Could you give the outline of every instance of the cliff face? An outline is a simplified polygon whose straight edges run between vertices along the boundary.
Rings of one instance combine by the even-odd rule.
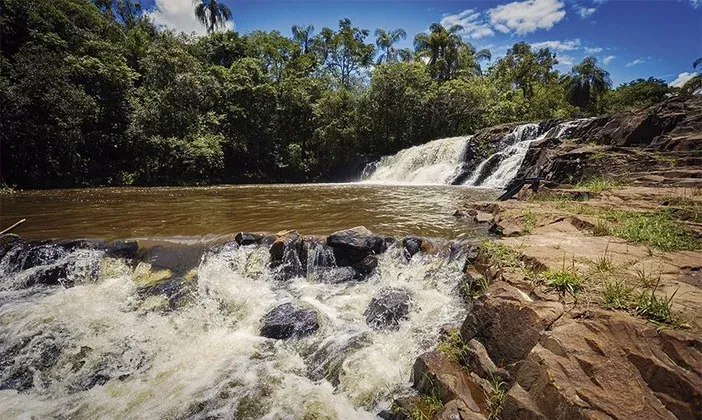
[[[574,129],[569,139],[546,138],[532,144],[516,177],[539,177],[555,183],[570,183],[594,176],[615,177],[634,184],[697,187],[702,186],[702,97],[697,96],[692,98],[674,98],[647,109],[596,117],[584,122]]]

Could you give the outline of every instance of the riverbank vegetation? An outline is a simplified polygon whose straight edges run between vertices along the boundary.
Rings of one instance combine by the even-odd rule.
[[[292,37],[275,31],[256,31],[246,34],[215,30],[236,11],[217,11],[218,22],[209,21],[203,9],[198,11],[210,34],[198,37],[157,29],[134,0],[2,0],[0,77],[2,166],[2,182],[23,188],[40,188],[99,185],[148,185],[330,180],[358,174],[367,161],[435,138],[469,134],[481,128],[506,122],[586,115],[646,106],[666,98],[672,89],[659,79],[637,80],[612,90],[608,74],[594,58],[587,58],[565,75],[556,70],[558,56],[548,48],[536,49],[525,43],[515,43],[503,57],[491,57],[489,50],[478,51],[458,35],[460,28],[432,24],[428,32],[414,35],[414,50],[396,48],[398,41],[408,36],[402,28],[378,28],[374,33],[343,18],[337,28],[292,27]]]

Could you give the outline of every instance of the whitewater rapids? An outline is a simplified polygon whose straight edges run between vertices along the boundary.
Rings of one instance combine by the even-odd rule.
[[[361,282],[323,283],[311,269],[306,279],[301,277],[284,282],[274,279],[268,265],[268,247],[249,246],[205,252],[196,266],[179,279],[176,304],[165,293],[145,293],[144,285],[160,274],[144,261],[134,265],[130,261],[106,256],[103,250],[79,249],[58,255],[50,246],[40,251],[54,256],[29,269],[18,269],[15,261],[30,258],[9,251],[0,261],[0,408],[0,418],[208,418],[219,417],[280,419],[309,418],[370,419],[389,405],[393,393],[407,387],[414,358],[435,345],[441,325],[459,322],[465,316],[465,306],[456,291],[464,259],[419,253],[407,262],[401,254],[401,247],[393,247],[379,257],[378,273]],[[260,318],[271,308],[290,301],[306,303],[321,314],[321,327],[315,334],[298,340],[272,340],[259,336]],[[410,314],[397,331],[375,331],[366,325],[363,313],[373,296],[387,286],[406,288],[413,295]],[[68,268],[63,286],[27,286],[33,273],[60,265]],[[311,373],[318,366],[330,366],[327,380]],[[318,259],[325,256],[311,253],[309,258]]]

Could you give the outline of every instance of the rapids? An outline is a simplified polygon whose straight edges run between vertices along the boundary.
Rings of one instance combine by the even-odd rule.
[[[441,325],[460,322],[466,309],[457,291],[465,258],[456,252],[419,253],[407,262],[397,244],[379,256],[378,270],[365,280],[337,283],[324,278],[317,270],[307,269],[307,276],[281,282],[269,266],[269,254],[266,246],[212,246],[208,243],[188,241],[177,245],[203,251],[176,253],[178,264],[167,271],[158,265],[169,258],[122,259],[98,248],[74,248],[38,243],[12,246],[0,262],[0,418],[238,418],[310,418],[369,419],[388,406],[393,393],[406,387],[415,357],[435,345]],[[320,328],[315,334],[300,339],[272,340],[259,336],[260,320],[269,309],[286,302],[299,302],[315,309],[321,317]],[[364,312],[372,297],[388,286],[409,290],[412,297],[409,317],[397,331],[377,331],[365,325]],[[334,264],[333,257],[320,248],[308,253],[306,267]],[[52,274],[63,269],[58,286],[37,283],[37,273]],[[181,265],[192,258],[194,267]]]

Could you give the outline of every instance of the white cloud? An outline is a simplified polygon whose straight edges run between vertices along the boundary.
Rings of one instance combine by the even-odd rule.
[[[493,36],[494,32],[490,27],[488,23],[481,19],[481,13],[477,12],[473,9],[468,9],[456,14],[449,14],[445,15],[440,22],[441,25],[448,28],[454,25],[459,25],[463,27],[461,34],[468,37],[476,39]]]
[[[638,58],[633,61],[626,64],[626,67],[630,67],[635,65],[642,64],[646,62],[646,59],[644,58]]]
[[[575,60],[574,57],[568,55],[562,54],[564,55],[557,55],[557,59],[559,63],[559,65],[571,66],[573,65]]]
[[[605,65],[607,65],[611,62],[617,57],[613,55],[610,55],[605,57],[604,56],[603,60],[602,60]]]
[[[595,54],[599,53],[603,51],[603,48],[599,47],[590,48],[588,47],[583,48],[585,49],[586,54]]]
[[[537,49],[540,48],[548,48],[552,50],[561,51],[571,51],[579,48],[581,44],[580,39],[573,39],[575,40],[557,41],[547,41],[536,43],[531,44],[533,48]]]
[[[702,0],[690,0],[692,7],[696,9],[697,8],[701,5],[702,5]]]
[[[498,6],[487,11],[494,29],[504,33],[514,32],[520,35],[528,34],[539,29],[550,29],[565,17],[564,3],[558,0],[528,0],[519,2],[518,1]]]
[[[699,73],[689,72],[682,72],[684,73],[680,73],[676,79],[669,83],[670,86],[677,87],[682,87],[685,83],[698,74]]]
[[[596,10],[596,8],[591,8],[576,6],[578,13],[579,14],[581,18],[585,19],[592,15]]]
[[[192,0],[155,0],[155,4],[154,9],[146,12],[146,13],[153,21],[157,25],[184,32],[189,34],[194,33],[201,35],[206,33],[206,28],[196,18],[194,12],[194,6]],[[235,29],[232,20],[225,23],[225,29],[231,30]]]

